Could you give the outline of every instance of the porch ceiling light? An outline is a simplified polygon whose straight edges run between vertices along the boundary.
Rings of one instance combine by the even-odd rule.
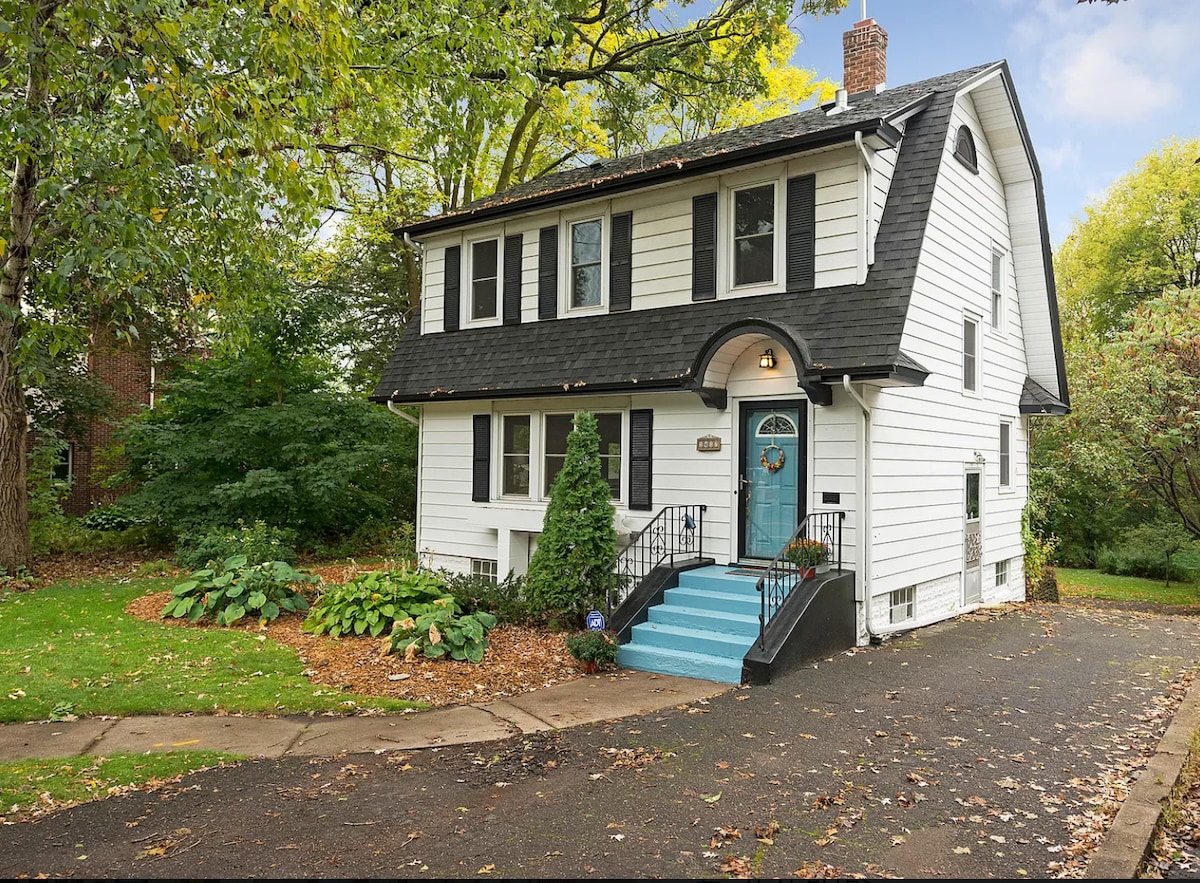
[[[772,349],[768,347],[762,354],[759,361],[760,367],[764,369],[771,369],[775,367],[775,357]]]

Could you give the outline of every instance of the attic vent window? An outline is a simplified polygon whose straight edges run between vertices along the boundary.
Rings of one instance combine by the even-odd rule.
[[[957,132],[954,156],[972,172],[978,174],[977,154],[973,134],[967,125],[961,125]]]

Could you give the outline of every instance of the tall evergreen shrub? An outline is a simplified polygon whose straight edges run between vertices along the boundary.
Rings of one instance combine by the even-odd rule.
[[[526,593],[534,613],[562,616],[580,625],[589,610],[602,608],[609,583],[610,568],[616,553],[615,514],[609,485],[602,475],[597,420],[592,413],[580,412],[568,437],[565,461],[552,486],[542,532],[526,578]]]

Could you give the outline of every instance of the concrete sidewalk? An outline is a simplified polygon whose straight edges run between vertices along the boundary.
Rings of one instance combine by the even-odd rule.
[[[499,740],[509,737],[639,715],[715,696],[733,688],[728,684],[623,670],[612,674],[595,675],[487,704],[460,706],[402,715],[345,717],[295,716],[273,718],[230,716],[174,716],[97,719],[0,725],[0,761],[73,756],[177,750],[217,751],[260,757],[311,756],[424,748]]]

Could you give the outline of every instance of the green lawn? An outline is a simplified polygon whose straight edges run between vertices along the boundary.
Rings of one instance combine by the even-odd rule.
[[[209,752],[166,752],[149,754],[119,754],[107,757],[75,757],[0,763],[0,818],[10,814],[25,814],[35,810],[51,810],[75,803],[104,798],[130,787],[136,788],[155,780],[165,780],[239,758],[235,756]]]
[[[70,714],[81,716],[198,713],[259,713],[354,712],[367,709],[393,711],[422,706],[401,700],[362,696],[311,683],[302,673],[304,666],[295,652],[262,636],[238,630],[180,628],[138,620],[122,610],[136,596],[173,587],[170,579],[141,579],[119,584],[111,580],[62,581],[32,592],[0,592],[0,722],[54,719]]]
[[[1102,573],[1098,570],[1058,568],[1057,573],[1061,597],[1085,597],[1098,599],[1157,603],[1167,606],[1192,607],[1200,606],[1200,589],[1195,582],[1178,583],[1173,581],[1168,588],[1161,580],[1152,580],[1138,577],[1120,576]]]

